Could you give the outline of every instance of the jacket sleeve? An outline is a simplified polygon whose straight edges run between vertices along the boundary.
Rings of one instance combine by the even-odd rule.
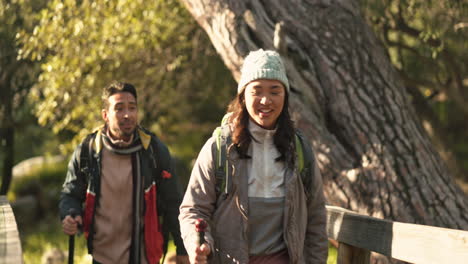
[[[327,262],[328,250],[328,239],[326,229],[326,215],[325,200],[323,190],[322,178],[316,161],[314,163],[314,167],[311,171],[312,175],[310,176],[313,178],[311,191],[308,203],[308,225],[306,231],[307,232],[304,247],[304,251],[306,263],[323,264]]]
[[[179,220],[181,225],[181,231],[183,240],[189,254],[193,254],[193,253],[198,245],[198,234],[195,229],[195,221],[200,218],[205,220],[208,224],[208,227],[205,233],[205,239],[210,246],[213,255],[214,242],[210,230],[210,225],[215,207],[216,200],[215,183],[216,177],[214,171],[213,154],[216,148],[213,137],[205,143],[205,144],[200,152],[192,171],[186,192],[180,208]]]
[[[179,212],[179,208],[182,198],[181,188],[176,174],[174,168],[174,163],[167,148],[162,143],[158,144],[164,147],[160,151],[160,155],[167,160],[164,162],[169,165],[168,173],[170,173],[170,177],[165,177],[166,173],[164,172],[158,192],[161,192],[162,201],[164,201],[164,205],[161,205],[163,221],[163,232],[170,232],[174,241],[177,255],[187,255],[180,233],[180,227],[178,219]]]
[[[59,205],[60,217],[61,219],[65,218],[71,208],[75,209],[82,216],[82,205],[85,199],[86,195],[87,181],[84,175],[80,170],[80,156],[82,145],[80,144],[75,150],[72,155],[72,157],[68,164],[67,174],[63,185],[59,201]]]

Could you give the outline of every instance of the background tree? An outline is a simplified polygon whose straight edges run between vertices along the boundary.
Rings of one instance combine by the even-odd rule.
[[[283,25],[280,31],[284,36],[283,53],[292,89],[292,109],[297,119],[297,124],[310,139],[315,149],[325,181],[326,195],[330,204],[341,206],[370,215],[407,222],[464,229],[468,228],[467,198],[455,184],[451,175],[421,125],[420,120],[415,113],[401,79],[361,14],[357,1],[276,1],[184,0],[187,7],[198,22],[204,28],[226,64],[237,80],[243,57],[250,51],[260,48],[273,49],[273,38],[276,25]]]
[[[466,140],[468,125],[468,104],[468,55],[467,51],[468,25],[466,19],[468,15],[468,1],[458,1],[388,0],[382,1],[367,0],[361,2],[366,19],[384,45],[393,64],[402,78],[404,87],[409,95],[417,113],[421,117],[424,126],[444,159],[461,180],[468,181],[468,144]]]
[[[44,133],[36,133],[39,131],[35,127],[35,118],[32,114],[30,105],[27,100],[28,94],[31,87],[35,81],[38,71],[37,65],[29,60],[23,60],[19,59],[19,49],[16,43],[16,34],[21,29],[26,30],[32,30],[34,18],[34,14],[43,7],[43,1],[36,1],[20,0],[12,1],[0,0],[0,7],[0,94],[0,159],[2,160],[0,167],[2,172],[0,194],[5,195],[9,188],[12,178],[12,169],[15,163],[25,158],[30,157],[40,148],[40,144],[25,145],[16,144],[17,139],[24,140],[25,131],[35,131],[35,135],[30,134],[25,141],[19,142],[32,142],[40,137],[42,143]]]
[[[311,1],[296,1],[288,5],[274,1],[199,1],[185,1],[189,9],[208,34],[227,66],[237,78],[242,59],[249,51],[260,47],[273,49],[273,33],[276,24],[283,23],[285,58],[293,90],[292,100],[298,125],[303,129],[314,143],[326,182],[328,199],[332,203],[373,215],[406,221],[459,228],[466,227],[466,199],[455,185],[448,170],[433,147],[410,103],[416,96],[407,92],[404,83],[365,22],[356,1],[350,3]],[[42,70],[33,98],[40,124],[50,124],[55,132],[67,139],[77,134],[72,145],[99,123],[99,90],[112,79],[123,79],[136,84],[142,91],[142,112],[146,113],[141,122],[163,135],[175,152],[188,164],[224,113],[224,107],[235,92],[235,85],[202,31],[192,21],[189,15],[177,1],[62,1],[54,0],[41,13],[41,21],[32,34],[21,33],[21,39],[24,44],[22,56],[40,61]],[[379,9],[371,10],[375,3],[363,2],[369,21]],[[408,5],[417,1],[407,1]]]
[[[210,135],[214,125],[219,123],[228,101],[235,93],[235,83],[209,42],[207,36],[178,1],[142,1],[59,1],[55,0],[49,3],[48,7],[42,11],[40,22],[32,34],[23,33],[20,38],[24,44],[23,56],[40,61],[42,70],[38,82],[33,90],[33,100],[37,103],[36,112],[40,123],[44,125],[48,124],[64,139],[74,137],[72,144],[68,142],[61,145],[62,151],[66,152],[101,122],[100,113],[100,93],[103,87],[115,79],[135,84],[139,91],[139,101],[143,124],[161,136],[171,146],[171,150],[188,165],[202,145],[202,139]],[[188,178],[188,171],[183,171],[184,176]]]

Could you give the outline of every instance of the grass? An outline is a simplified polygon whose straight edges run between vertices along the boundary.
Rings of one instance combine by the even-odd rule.
[[[13,180],[10,190],[8,194],[8,199],[12,202],[23,197],[32,195],[37,202],[32,211],[28,209],[13,208],[19,231],[23,252],[24,262],[29,264],[42,263],[41,259],[44,253],[53,249],[58,249],[64,252],[68,252],[68,237],[61,230],[61,226],[58,214],[58,199],[61,188],[66,172],[66,162],[59,162],[61,163],[47,164],[33,168],[29,173]],[[77,255],[75,263],[91,263],[88,261],[81,261],[86,254],[84,242],[80,243],[77,238],[75,255]]]
[[[36,232],[33,232],[22,238],[23,250],[23,255],[25,263],[41,263],[41,259],[45,253],[53,249],[58,249],[64,253],[64,258],[67,259],[69,238],[61,231],[61,227],[58,219],[51,219],[48,221],[41,221],[40,226]],[[87,253],[84,236],[77,236],[75,239],[75,263],[81,264],[89,264],[91,260]]]
[[[337,262],[337,250],[330,242],[329,244],[329,248],[328,255],[327,264],[336,264]]]

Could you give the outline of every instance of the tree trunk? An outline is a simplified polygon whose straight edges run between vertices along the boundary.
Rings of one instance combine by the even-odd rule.
[[[5,136],[4,138],[5,142],[4,151],[5,149],[3,160],[3,169],[2,182],[0,190],[0,195],[6,195],[9,189],[11,183],[12,177],[12,173],[14,162],[14,127],[4,128]]]
[[[0,82],[3,83],[2,88],[3,89],[1,102],[3,107],[1,124],[0,133],[0,147],[3,151],[3,160],[2,177],[0,191],[0,195],[6,195],[9,189],[12,178],[12,171],[14,163],[14,133],[13,110],[13,98],[11,89],[9,81],[5,82]],[[5,79],[10,80],[10,77]]]
[[[429,139],[413,109],[400,79],[381,46],[361,16],[357,1],[299,0],[184,0],[188,9],[208,34],[215,47],[234,76],[238,80],[243,57],[257,48],[274,49],[273,38],[276,25],[282,22],[283,42],[287,52],[282,53],[292,89],[291,108],[297,125],[310,140],[314,147],[324,179],[326,196],[329,204],[340,206],[368,215],[405,222],[461,229],[468,229],[468,200],[454,182],[453,178]]]

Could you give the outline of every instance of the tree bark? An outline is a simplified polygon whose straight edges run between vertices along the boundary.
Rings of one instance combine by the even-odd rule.
[[[2,182],[0,190],[0,195],[6,195],[9,189],[11,183],[12,177],[12,173],[14,162],[14,127],[7,127],[9,128],[5,128],[5,145],[4,147],[5,151],[5,155],[3,158],[3,169]]]
[[[368,215],[405,222],[468,230],[468,199],[455,183],[446,166],[430,141],[411,105],[401,80],[370,28],[366,25],[360,13],[357,1],[327,0],[290,0],[183,0],[191,13],[208,34],[216,49],[233,75],[238,81],[243,58],[249,51],[259,49],[274,49],[273,38],[276,24],[282,22],[286,52],[282,53],[291,86],[291,109],[297,125],[310,140],[315,150],[323,177],[328,204],[340,206]]]
[[[5,82],[0,82],[3,91],[1,92],[2,98],[0,102],[2,102],[3,110],[0,116],[2,118],[1,122],[0,135],[0,149],[3,149],[3,157],[2,177],[0,191],[0,195],[6,195],[9,189],[12,178],[12,171],[14,164],[14,135],[13,108],[13,98],[11,89],[9,81]],[[10,78],[6,78],[4,79],[10,80]]]

